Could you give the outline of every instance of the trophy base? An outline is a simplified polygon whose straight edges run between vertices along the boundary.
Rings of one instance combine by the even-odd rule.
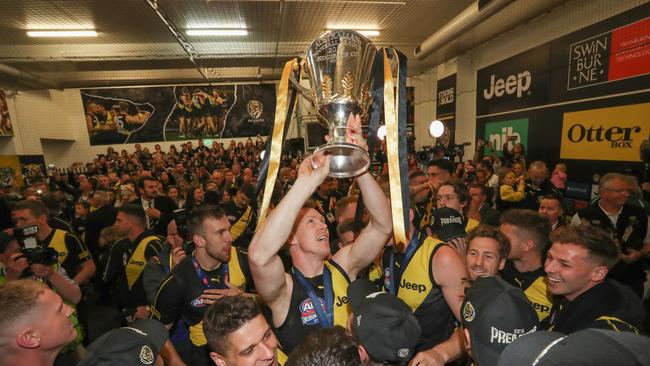
[[[345,178],[357,176],[365,172],[368,168],[370,164],[370,158],[367,152],[358,146],[350,143],[329,143],[319,147],[315,150],[314,155],[324,154],[327,153],[331,155],[329,176],[337,178]]]

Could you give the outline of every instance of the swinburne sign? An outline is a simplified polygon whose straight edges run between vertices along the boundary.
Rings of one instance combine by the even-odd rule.
[[[561,148],[561,159],[570,159],[629,161],[639,161],[639,148],[642,141],[647,138],[650,130],[650,103],[639,104],[566,113],[564,115]]]

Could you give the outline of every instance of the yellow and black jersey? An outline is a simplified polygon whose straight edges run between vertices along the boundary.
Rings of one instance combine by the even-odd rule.
[[[612,330],[619,332],[625,331],[640,334],[640,329],[642,329],[645,316],[645,310],[642,301],[629,287],[608,279],[583,292],[570,302],[565,298],[560,298],[555,302],[550,314],[541,325],[541,328],[568,334],[588,328],[594,328]]]
[[[382,263],[384,278],[384,287],[388,290],[390,286],[390,281],[399,282],[393,285],[396,289],[396,295],[410,307],[418,321],[422,330],[422,334],[417,346],[417,351],[428,349],[448,339],[455,328],[455,319],[445,299],[441,288],[435,282],[432,272],[432,260],[439,249],[446,244],[437,239],[420,234],[416,243],[417,248],[408,262],[404,264],[405,256],[394,252],[394,247],[388,247],[384,252]],[[396,279],[393,272],[402,272],[401,277]],[[394,268],[390,262],[391,256],[395,263]],[[406,268],[402,269],[405,264]]]
[[[223,210],[231,225],[230,230],[229,230],[233,240],[233,245],[240,248],[247,248],[252,238],[256,224],[255,213],[250,204],[243,208],[238,207],[234,200],[226,201],[222,206]]]
[[[74,278],[80,270],[80,267],[87,261],[92,260],[90,253],[86,246],[74,235],[68,232],[58,229],[54,229],[46,238],[39,243],[43,246],[52,248],[56,250],[58,254],[58,263],[66,272],[70,278]]]
[[[116,295],[121,297],[118,299],[118,307],[125,309],[132,309],[138,306],[148,305],[146,293],[143,286],[142,273],[149,259],[159,254],[162,248],[162,242],[161,238],[150,231],[145,231],[132,242],[127,238],[118,241],[113,244],[110,249],[109,256],[103,275],[104,282],[114,283],[114,288]]]
[[[414,205],[414,216],[413,223],[417,230],[423,230],[431,224],[431,220],[435,205],[433,198],[430,198],[425,201]]]
[[[217,269],[210,271],[203,271],[209,284],[207,285],[203,282],[193,264],[194,257],[189,255],[176,266],[172,270],[164,279],[155,297],[152,307],[152,315],[164,324],[175,324],[180,317],[189,326],[191,343],[197,347],[205,346],[207,342],[203,333],[202,323],[203,317],[208,306],[201,298],[204,291],[209,288],[216,289],[227,289],[227,282],[245,292],[250,292],[252,288],[252,282],[246,252],[231,246],[231,258],[227,265],[220,265]]]
[[[473,229],[478,226],[479,226],[480,222],[476,220],[471,218],[467,218],[467,221],[465,227],[465,232],[468,233]]]
[[[303,342],[307,335],[321,327],[317,313],[306,289],[302,287],[295,273],[291,272],[293,286],[289,308],[285,321],[276,331],[281,345],[288,354],[297,346]],[[347,295],[347,291],[350,281],[349,276],[334,260],[329,260],[323,263],[331,274],[333,297],[333,324],[345,327],[350,313]],[[323,274],[315,277],[306,279],[312,286],[320,303],[321,308],[325,308],[324,283]]]
[[[537,314],[540,321],[544,320],[550,313],[553,302],[553,297],[548,288],[548,281],[543,266],[533,271],[522,273],[518,271],[510,260],[507,260],[504,268],[501,274],[502,279],[514,286],[522,289],[524,293],[533,306]]]

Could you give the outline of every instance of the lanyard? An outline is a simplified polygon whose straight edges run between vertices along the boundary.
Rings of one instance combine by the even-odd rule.
[[[299,283],[307,293],[318,318],[319,322],[321,328],[329,328],[333,326],[333,295],[332,278],[331,273],[328,267],[324,265],[323,274],[324,296],[325,309],[323,309],[312,285],[297,268],[293,267],[292,271]]]
[[[192,261],[194,269],[197,275],[201,281],[208,289],[212,288],[210,279],[209,281],[207,272],[201,267],[198,261],[194,255],[192,257]],[[229,272],[228,263],[222,263],[221,265],[224,281]]]
[[[413,236],[409,242],[405,252],[401,257],[399,270],[396,269],[395,262],[395,248],[394,246],[390,252],[389,265],[385,274],[385,283],[390,294],[396,295],[402,275],[407,267],[410,261],[418,248],[418,244],[422,231],[417,231]]]

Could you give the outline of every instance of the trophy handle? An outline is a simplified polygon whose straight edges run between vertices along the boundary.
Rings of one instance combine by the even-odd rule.
[[[315,102],[311,96],[311,90],[304,87],[299,84],[294,75],[294,73],[290,73],[289,78],[290,83],[294,86],[293,87],[297,89],[303,96],[306,99],[314,105],[315,105]]]

